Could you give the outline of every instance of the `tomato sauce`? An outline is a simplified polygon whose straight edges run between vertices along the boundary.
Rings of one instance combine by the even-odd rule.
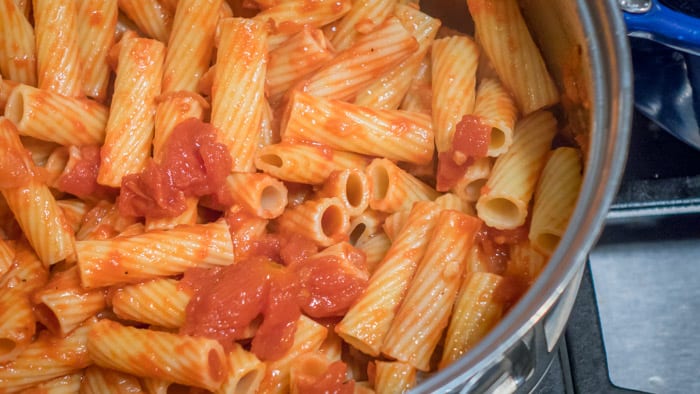
[[[291,267],[300,282],[301,290],[299,301],[303,311],[308,315],[315,318],[331,317],[344,315],[353,303],[365,291],[368,281],[368,275],[355,265],[351,267],[342,265],[336,256],[323,256],[309,259],[302,263],[293,264]],[[365,258],[362,252],[355,249],[350,256],[351,260],[361,261],[364,265]]]
[[[100,162],[100,147],[96,145],[81,146],[75,156],[71,152],[72,159],[70,168],[67,168],[56,181],[56,187],[62,191],[84,199],[90,197],[98,199],[107,199],[112,197],[117,193],[114,189],[98,184],[97,179]]]
[[[486,157],[490,140],[490,135],[491,127],[483,123],[480,117],[472,115],[464,115],[457,125],[451,146],[451,149],[446,152],[441,152],[438,157],[437,183],[436,187],[438,191],[447,191],[453,187],[465,173],[469,165],[472,164],[475,158]]]
[[[520,243],[527,239],[528,225],[524,225],[515,229],[509,230],[500,230],[483,225],[481,230],[477,233],[475,241],[479,243],[489,260],[489,271],[501,275],[506,271],[507,265],[510,258],[510,246],[516,244]]]
[[[303,311],[310,316],[319,318],[341,316],[366,288],[369,276],[365,268],[365,255],[348,244],[344,253],[347,263],[343,264],[334,254],[327,257],[312,256],[317,252],[316,244],[300,235],[285,235],[273,234],[265,237],[275,237],[278,241],[275,251],[250,256],[228,267],[208,269],[197,268],[188,270],[183,277],[182,284],[193,289],[194,295],[186,308],[186,321],[180,332],[185,334],[209,337],[220,341],[224,347],[229,348],[235,340],[244,339],[246,330],[256,318],[262,316],[262,321],[251,343],[251,351],[262,360],[274,360],[282,356],[291,347],[297,321]]]
[[[216,193],[223,187],[226,177],[231,169],[232,161],[226,146],[216,141],[216,129],[209,124],[191,117],[177,125],[163,147],[160,164],[150,160],[143,172],[124,177],[121,187],[121,193],[117,201],[121,214],[127,216],[148,216],[152,218],[175,217],[186,210],[185,198],[190,197],[200,197]]]
[[[319,375],[303,374],[297,378],[296,383],[298,392],[308,394],[322,394],[326,393],[343,394],[354,394],[355,382],[346,378],[347,370],[347,365],[341,361],[335,361],[329,365],[326,371]]]

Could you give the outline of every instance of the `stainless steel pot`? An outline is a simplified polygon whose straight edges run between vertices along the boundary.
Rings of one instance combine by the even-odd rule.
[[[572,127],[588,131],[590,135],[582,192],[566,233],[549,263],[532,287],[495,328],[473,349],[461,359],[423,381],[414,391],[420,393],[453,392],[529,392],[535,386],[550,364],[574,302],[587,256],[602,228],[605,216],[617,189],[626,158],[633,102],[631,64],[625,28],[617,2],[613,0],[590,1],[582,0],[519,0],[526,18],[553,74],[564,92],[563,109]],[[464,15],[464,2],[422,0],[421,6],[437,14],[456,15],[455,6]]]

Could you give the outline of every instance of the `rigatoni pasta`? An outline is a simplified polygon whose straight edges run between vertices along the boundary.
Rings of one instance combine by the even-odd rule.
[[[502,317],[537,277],[570,215],[578,188],[550,186],[579,183],[581,170],[576,141],[552,138],[566,119],[552,116],[559,111],[528,110],[516,90],[548,82],[514,80],[498,64],[492,49],[505,47],[501,33],[485,37],[489,20],[475,11],[477,33],[474,37],[445,27],[413,1],[185,0],[75,2],[79,66],[70,68],[66,85],[35,86],[72,61],[73,21],[51,30],[45,19],[59,2],[37,1],[33,30],[23,6],[0,0],[0,22],[14,21],[1,27],[0,50],[13,43],[28,61],[8,71],[6,58],[0,57],[0,192],[0,392],[35,391],[78,392],[137,391],[164,394],[175,389],[227,392],[310,392],[327,383],[327,391],[403,392],[468,352]],[[46,42],[59,44],[55,58],[38,62],[42,74],[30,72],[32,59],[46,55]],[[25,38],[36,31],[36,48],[30,50]],[[520,34],[519,19],[505,33]]]
[[[281,134],[283,141],[299,140],[314,141],[332,148],[367,155],[380,156],[393,160],[422,164],[429,163],[433,155],[432,126],[429,117],[422,114],[396,110],[375,110],[336,100],[328,100],[295,90],[290,99],[281,128]]]
[[[226,363],[225,354],[220,344],[214,340],[173,334],[124,326],[112,321],[105,319],[94,324],[87,337],[87,349],[93,362],[100,366],[144,377],[157,378],[182,384],[213,390],[220,386],[224,378]],[[131,360],[143,358],[147,354],[152,362],[148,365],[135,363]]]
[[[298,88],[302,91],[312,95],[329,99],[348,100],[357,94],[359,90],[373,82],[376,76],[388,71],[405,59],[418,49],[418,44],[416,40],[403,26],[397,18],[391,17],[379,27],[361,38],[352,46],[341,52],[307,79],[301,81]]]
[[[104,142],[106,125],[109,113],[107,107],[95,101],[68,97],[49,91],[22,84],[13,88],[7,99],[4,116],[13,122],[21,135],[28,136],[45,141],[49,141],[64,145],[81,145],[100,144]]]
[[[105,102],[107,98],[107,91],[110,79],[110,72],[107,60],[110,49],[114,42],[115,37],[112,33],[116,27],[118,16],[117,0],[87,0],[79,3],[77,19],[78,29],[78,40],[79,58],[82,68],[81,83],[83,94],[100,102]]]
[[[218,56],[212,89],[212,103],[211,122],[219,131],[220,142],[226,144],[234,161],[233,170],[241,172],[251,172],[255,166],[253,162],[258,135],[257,134],[264,108],[264,87],[266,71],[267,48],[265,39],[267,35],[264,24],[257,21],[240,18],[228,18],[221,21],[219,26],[221,30],[218,49],[218,54],[231,54],[231,56]]]
[[[508,152],[502,155],[496,160],[490,176],[480,196],[476,206],[479,217],[490,226],[502,229],[512,229],[524,224],[528,214],[528,204],[534,191],[540,172],[544,165],[547,153],[552,140],[557,130],[557,122],[551,112],[545,111],[538,111],[522,119],[516,124],[513,143]]]
[[[163,44],[155,40],[139,38],[132,38],[123,42],[120,52],[115,87],[106,128],[105,142],[101,150],[101,161],[98,176],[98,183],[108,186],[119,187],[124,176],[141,171],[145,166],[153,137],[155,120],[156,98],[161,93],[162,68],[166,49]]]
[[[14,124],[8,119],[0,117],[0,143],[4,149],[2,161],[9,160],[17,176],[10,185],[0,187],[0,191],[27,239],[39,256],[42,262],[47,266],[57,263],[62,260],[74,258],[74,236],[65,220],[64,216],[48,186],[41,180],[36,167],[24,149]]]
[[[71,0],[34,0],[33,14],[35,22],[34,26],[36,38],[37,75],[38,87],[52,92],[71,97],[82,95],[82,66],[80,62],[78,39],[78,3]]]
[[[582,167],[578,152],[573,148],[562,147],[552,151],[542,172],[534,197],[532,220],[528,237],[535,248],[542,253],[548,255],[552,254],[564,232],[568,223],[568,219],[573,211],[578,196],[582,181]]]
[[[484,50],[502,81],[512,93],[521,111],[525,115],[555,104],[559,101],[559,93],[539,51],[534,42],[522,16],[516,0],[468,0],[467,3],[475,23],[476,32]]]
[[[478,64],[479,54],[478,46],[469,36],[452,36],[434,41],[432,48],[432,113],[435,142],[438,152],[445,152],[449,150],[457,124],[463,115],[472,113],[474,109],[476,90],[476,72]]]
[[[192,296],[191,291],[180,285],[178,280],[167,278],[157,278],[152,280],[117,288],[111,297],[111,302],[114,313],[122,319],[145,323],[159,327],[168,328],[179,328],[184,324],[186,307]]]
[[[465,258],[481,225],[481,221],[474,217],[452,210],[444,210],[439,215],[422,259],[386,336],[385,342],[381,348],[382,353],[396,359],[407,363],[420,370],[429,370],[429,363],[433,350],[437,345],[447,324],[465,266]]]
[[[2,1],[0,5],[0,73],[6,78],[20,83],[24,83],[30,85],[36,85],[37,78],[36,69],[35,35],[31,25],[15,1]]]
[[[76,251],[82,284],[85,288],[95,288],[121,283],[131,283],[161,276],[166,276],[182,273],[189,267],[227,265],[233,263],[233,247],[227,225],[222,221],[205,224],[185,225],[169,230],[155,230],[131,236],[122,236],[107,240],[85,240],[76,242]]]

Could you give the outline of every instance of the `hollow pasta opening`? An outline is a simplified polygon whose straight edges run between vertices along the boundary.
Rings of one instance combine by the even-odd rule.
[[[518,207],[511,201],[505,198],[494,198],[486,203],[484,207],[488,212],[488,216],[490,216],[494,222],[509,224],[517,220],[519,213]]]
[[[353,245],[355,245],[365,231],[367,226],[363,223],[359,223],[351,232],[349,236],[349,242]]]
[[[54,312],[44,303],[40,303],[34,306],[34,310],[38,320],[45,326],[53,333],[60,333],[60,322],[58,318]]]
[[[506,138],[505,137],[505,133],[501,130],[497,128],[491,128],[490,139],[488,150],[496,150],[502,148],[505,143]]]
[[[167,388],[167,394],[186,394],[190,393],[190,388],[186,386],[178,384],[170,384]]]
[[[16,347],[16,342],[10,339],[6,338],[0,338],[0,356],[6,355],[12,352]]]
[[[260,197],[260,204],[262,209],[266,211],[273,211],[279,209],[280,205],[281,195],[280,191],[277,187],[271,186],[267,186],[263,188]]]
[[[374,200],[380,200],[385,198],[388,191],[389,183],[389,175],[385,167],[381,166],[374,166],[371,171],[370,177],[372,180],[372,195]]]
[[[274,167],[281,168],[284,164],[282,159],[279,155],[271,154],[260,155],[259,160],[264,163]]]
[[[343,213],[342,208],[335,205],[330,205],[324,212],[322,216],[321,223],[321,227],[323,232],[327,237],[331,237],[339,232],[343,225]]]
[[[234,391],[234,393],[248,393],[254,391],[253,389],[256,389],[261,379],[261,374],[259,369],[255,369],[248,372],[241,377],[238,382]]]
[[[485,179],[477,179],[473,181],[468,183],[464,188],[464,194],[467,198],[467,199],[471,201],[475,201],[479,198],[481,190],[488,180],[484,178]]]
[[[19,89],[14,89],[10,95],[7,100],[5,109],[4,116],[16,124],[19,124],[23,115],[24,111],[24,96],[20,93]]]
[[[354,173],[349,173],[346,179],[346,197],[349,204],[353,207],[357,207],[361,205],[363,200],[364,193],[364,189],[362,179],[358,174]]]
[[[560,240],[560,236],[554,234],[548,233],[544,233],[537,236],[536,240],[536,244],[541,250],[550,254],[555,250]]]

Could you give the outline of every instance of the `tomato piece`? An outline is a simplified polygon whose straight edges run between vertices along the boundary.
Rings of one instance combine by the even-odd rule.
[[[233,163],[226,146],[216,141],[216,129],[211,125],[191,117],[177,125],[163,147],[160,164],[150,160],[142,173],[126,175],[122,182],[122,189],[118,201],[120,212],[126,216],[148,216],[152,218],[173,217],[182,213],[186,208],[186,197],[200,197],[211,194],[216,194],[223,186]]]
[[[325,393],[344,394],[351,394],[354,392],[355,382],[347,378],[347,365],[341,361],[335,361],[329,365],[327,369],[321,374],[303,374],[296,380],[298,392],[308,394],[321,394]]]
[[[446,152],[441,152],[438,156],[438,164],[436,189],[439,191],[449,191],[461,179],[468,167],[473,163],[475,158],[485,157],[488,152],[488,146],[490,142],[490,137],[491,127],[482,122],[480,117],[473,115],[464,115],[461,120],[457,123],[450,150]]]

